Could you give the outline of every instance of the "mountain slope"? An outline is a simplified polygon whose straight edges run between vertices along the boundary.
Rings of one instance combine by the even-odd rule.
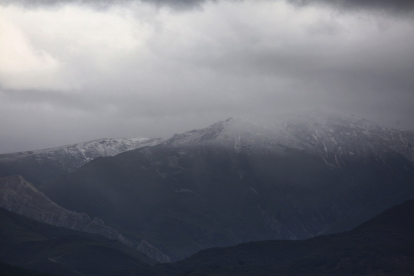
[[[374,218],[366,222],[349,232],[333,235],[317,237],[303,241],[266,241],[245,243],[233,247],[208,249],[200,252],[182,261],[164,267],[164,272],[169,275],[177,275],[186,271],[187,275],[296,275],[412,275],[414,271],[414,222],[414,199],[387,210]]]
[[[152,263],[152,260],[140,253],[114,240],[109,240],[96,235],[88,234],[44,224],[10,212],[0,208],[0,261],[7,263],[42,272],[59,275],[94,275],[125,268],[135,268],[139,267],[144,276],[148,268],[148,263]]]
[[[290,117],[276,122],[264,122],[235,118],[217,123],[207,128],[176,135],[162,144],[126,152],[112,157],[98,158],[86,164],[78,170],[44,186],[42,191],[60,205],[68,209],[102,218],[106,223],[131,240],[144,239],[174,259],[180,259],[202,249],[217,246],[227,246],[249,241],[273,239],[303,239],[318,235],[335,222],[354,216],[376,201],[389,202],[388,198],[394,197],[413,189],[414,177],[414,166],[412,160],[412,134],[405,132],[380,128],[375,124],[353,118],[332,116],[319,112]]]
[[[89,233],[97,234],[110,239],[114,239],[134,248],[148,256],[160,262],[170,262],[168,256],[163,255],[159,250],[144,240],[137,244],[133,243],[121,235],[115,230],[108,226],[100,219],[96,217],[92,219],[86,214],[71,211],[61,207],[47,197],[30,183],[20,176],[9,176],[11,177],[0,178],[0,207],[15,213],[24,215],[30,218],[52,225]]]
[[[73,171],[88,162],[98,157],[105,156],[112,156],[130,150],[142,147],[155,145],[161,142],[163,139],[135,138],[128,139],[100,139],[87,142],[64,146],[56,148],[32,151],[20,152],[0,155],[0,177],[15,175],[21,175],[30,182],[34,183],[37,186],[52,180],[63,174]]]
[[[114,230],[107,226],[98,218],[91,219],[87,214],[70,211],[63,208],[52,201],[48,198],[30,183],[20,176],[12,176],[4,178],[0,178],[0,207],[15,213],[24,215],[33,219],[52,225],[101,235],[113,239],[117,239],[127,244],[133,245],[120,235]]]

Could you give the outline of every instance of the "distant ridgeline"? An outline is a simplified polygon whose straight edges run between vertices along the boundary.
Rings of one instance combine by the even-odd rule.
[[[55,179],[59,176],[73,171],[90,161],[98,157],[111,156],[118,154],[122,152],[135,149],[141,147],[156,145],[162,141],[162,139],[134,138],[128,139],[100,139],[88,142],[41,150],[21,152],[6,154],[0,154],[0,177],[4,177],[12,175],[21,175],[28,181],[33,183],[38,186],[47,182]]]
[[[326,236],[321,236],[302,241],[265,241],[244,243],[233,247],[207,249],[176,263],[156,267],[161,275],[292,275],[410,275],[414,275],[414,225],[414,199],[387,210],[376,217],[366,222],[349,232]]]

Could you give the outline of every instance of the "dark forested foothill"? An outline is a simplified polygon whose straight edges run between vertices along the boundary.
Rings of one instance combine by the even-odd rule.
[[[114,240],[110,240],[97,235],[93,235],[53,226],[42,223],[28,218],[24,216],[12,213],[0,208],[0,261],[5,263],[48,274],[63,275],[98,275],[108,271],[116,270],[126,268],[135,268],[139,267],[139,270],[144,272],[154,261],[130,247],[124,245],[118,241]],[[10,273],[15,273],[13,269],[6,266],[5,271],[10,271]]]

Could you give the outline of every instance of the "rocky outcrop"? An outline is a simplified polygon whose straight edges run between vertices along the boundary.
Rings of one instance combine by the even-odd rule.
[[[30,183],[20,176],[16,175],[10,177],[0,178],[0,207],[12,212],[24,215],[33,219],[52,225],[101,235],[111,239],[117,239],[131,246],[133,245],[115,230],[105,224],[101,219],[97,218],[91,219],[86,213],[80,213],[68,210],[60,206],[51,200]]]
[[[24,215],[34,219],[48,224],[75,230],[82,230],[92,221],[86,213],[79,213],[67,210],[58,205],[52,201],[29,182],[26,181],[23,177],[15,175],[15,176],[6,177],[0,179],[0,207],[12,212]]]
[[[171,262],[170,257],[164,254],[158,249],[143,239],[140,243],[137,248],[137,250],[143,253],[149,257],[158,261],[162,263],[167,263]]]
[[[80,213],[68,210],[60,206],[51,200],[44,194],[37,189],[33,184],[25,180],[22,176],[16,175],[10,177],[0,178],[0,207],[14,213],[17,213],[48,224],[60,227],[68,228],[79,231],[100,235],[110,239],[115,239],[133,248],[134,244],[115,230],[107,225],[100,219],[96,217],[92,219],[85,213]],[[155,247],[143,240],[137,248],[138,251],[159,262],[170,262],[170,258]]]

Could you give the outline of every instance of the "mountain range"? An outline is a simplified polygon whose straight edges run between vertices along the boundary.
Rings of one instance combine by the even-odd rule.
[[[104,225],[131,243],[133,247],[155,252],[153,256],[165,256],[157,260],[181,260],[201,250],[213,247],[231,246],[252,241],[308,239],[326,233],[335,233],[349,230],[370,219],[390,207],[414,198],[414,133],[385,128],[366,120],[317,110],[310,112],[269,119],[238,117],[226,119],[205,128],[174,135],[169,139],[143,139],[121,140],[104,139],[55,149],[0,155],[0,176],[21,175],[49,200],[65,210],[103,221]],[[9,202],[8,210],[17,210],[24,200],[17,197],[13,204]]]

